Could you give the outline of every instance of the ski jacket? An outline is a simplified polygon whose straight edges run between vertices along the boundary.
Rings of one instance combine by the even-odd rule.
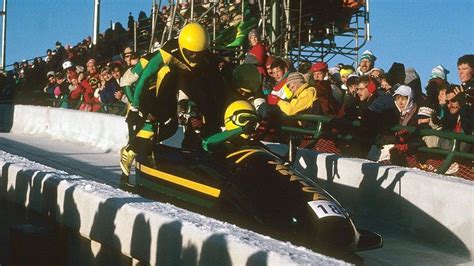
[[[311,110],[314,102],[317,98],[316,88],[310,86],[309,84],[305,83],[298,88],[293,96],[290,101],[278,101],[278,105],[282,112],[289,116],[297,114],[305,111],[306,110]]]

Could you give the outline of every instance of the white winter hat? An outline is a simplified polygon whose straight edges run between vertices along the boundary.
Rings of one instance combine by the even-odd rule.
[[[403,96],[407,96],[407,97],[411,98],[413,97],[413,93],[411,88],[409,86],[405,85],[400,85],[395,91],[393,95],[394,96],[399,95]]]
[[[62,68],[65,70],[69,68],[73,67],[73,65],[71,61],[67,60],[68,61],[64,61],[62,65]]]
[[[445,66],[439,65],[434,68],[433,69],[431,73],[431,78],[440,78],[444,80],[447,80],[447,74],[448,74],[451,72],[443,67]]]

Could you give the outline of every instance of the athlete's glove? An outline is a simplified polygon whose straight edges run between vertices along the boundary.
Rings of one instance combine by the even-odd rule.
[[[132,107],[129,111],[126,118],[126,122],[133,125],[139,124],[138,123],[143,117],[143,116],[140,111],[136,108]]]
[[[204,123],[203,122],[202,118],[200,117],[190,117],[189,120],[189,122],[194,131],[199,130],[201,129]]]

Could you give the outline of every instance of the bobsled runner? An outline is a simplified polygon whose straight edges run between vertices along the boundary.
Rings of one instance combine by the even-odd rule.
[[[156,148],[153,159],[137,156],[136,161],[136,191],[145,196],[155,196],[162,200],[172,200],[173,204],[242,226],[263,233],[267,233],[276,238],[305,246],[329,255],[346,254],[382,247],[382,237],[378,234],[356,228],[350,216],[337,200],[312,180],[297,172],[285,158],[272,152],[259,142],[250,145],[227,149],[213,149],[219,143],[223,143],[244,131],[240,128],[223,132],[215,135],[213,145],[207,145],[203,151],[188,151],[159,144]]]

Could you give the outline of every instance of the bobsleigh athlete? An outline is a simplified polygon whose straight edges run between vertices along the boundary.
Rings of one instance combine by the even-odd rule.
[[[143,64],[137,64],[137,70],[133,74],[136,80],[128,83],[136,85],[133,94],[129,98],[131,105],[127,120],[135,121],[144,120],[143,125],[132,142],[121,150],[121,159],[120,164],[122,171],[121,185],[128,185],[128,178],[130,174],[131,166],[135,156],[145,156],[149,162],[154,162],[153,155],[155,144],[171,137],[178,129],[178,105],[183,109],[191,109],[182,106],[187,105],[195,107],[192,116],[187,119],[185,135],[183,142],[183,148],[190,149],[200,149],[202,138],[220,131],[220,118],[218,114],[222,114],[225,107],[221,99],[225,97],[226,89],[225,83],[217,67],[217,61],[209,50],[209,34],[199,23],[189,23],[182,28],[177,38],[169,40],[156,52],[148,56],[149,60],[143,69]],[[178,104],[178,92],[183,92],[188,98]],[[156,81],[155,85],[151,85],[151,81]]]

